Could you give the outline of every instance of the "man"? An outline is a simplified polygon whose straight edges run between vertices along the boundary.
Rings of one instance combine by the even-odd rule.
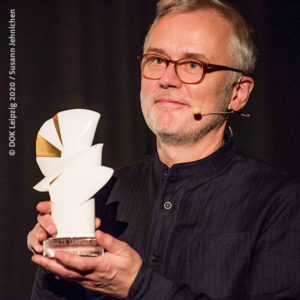
[[[142,73],[141,94],[141,105],[146,122],[157,138],[157,155],[150,156],[116,172],[112,180],[96,195],[97,207],[96,212],[101,221],[101,231],[96,231],[96,239],[107,251],[104,255],[96,258],[79,257],[60,252],[53,261],[35,253],[32,260],[43,267],[39,269],[31,299],[103,299],[120,298],[152,300],[167,299],[254,299],[259,300],[300,299],[300,222],[299,183],[264,163],[249,158],[239,153],[231,137],[225,134],[228,113],[242,109],[246,104],[254,84],[253,79],[248,75],[253,70],[255,62],[255,50],[251,37],[251,29],[237,11],[217,0],[161,0],[158,4],[157,16],[145,40],[144,53],[140,56]],[[38,204],[38,223],[28,236],[28,247],[36,253],[42,253],[41,242],[56,231],[50,215],[50,204],[46,202]],[[97,218],[96,228],[100,223]]]

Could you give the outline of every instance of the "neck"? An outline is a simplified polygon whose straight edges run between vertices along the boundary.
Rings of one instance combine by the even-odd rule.
[[[198,141],[194,143],[183,145],[167,145],[157,138],[157,148],[159,159],[165,164],[169,167],[175,164],[195,161],[204,158],[208,156],[219,149],[223,144],[224,140],[224,136],[225,124],[219,128],[211,131]]]

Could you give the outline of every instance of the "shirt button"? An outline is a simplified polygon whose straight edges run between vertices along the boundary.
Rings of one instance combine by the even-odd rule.
[[[168,172],[168,169],[163,169],[163,175],[166,176],[167,176]]]
[[[164,203],[164,208],[168,210],[172,208],[172,203],[168,201]]]
[[[153,254],[151,258],[152,262],[154,262],[154,263],[158,261],[159,259],[159,257],[155,254]]]

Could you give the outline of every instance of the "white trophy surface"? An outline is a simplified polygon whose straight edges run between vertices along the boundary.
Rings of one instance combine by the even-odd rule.
[[[44,256],[55,257],[55,250],[63,250],[75,254],[86,256],[95,256],[100,254],[104,251],[97,243],[95,239],[95,204],[93,195],[104,186],[113,174],[113,169],[101,165],[102,151],[103,144],[92,145],[93,140],[100,114],[91,110],[81,109],[74,109],[60,112],[52,118],[46,121],[38,132],[36,144],[36,158],[41,171],[45,177],[40,182],[34,186],[34,189],[43,192],[49,191],[52,211],[52,217],[57,229],[57,234],[51,238],[44,242]]]

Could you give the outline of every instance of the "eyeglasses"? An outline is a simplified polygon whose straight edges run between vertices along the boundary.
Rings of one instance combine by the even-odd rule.
[[[227,70],[242,73],[244,76],[244,72],[238,69],[233,68],[225,66],[206,63],[200,60],[192,58],[185,58],[177,60],[172,60],[160,55],[154,54],[142,54],[137,57],[138,60],[140,60],[142,76],[146,78],[156,80],[161,78],[166,70],[169,64],[173,63],[175,68],[175,72],[177,76],[183,83],[192,84],[196,84],[202,82],[204,78],[206,73],[208,73],[223,70]]]

